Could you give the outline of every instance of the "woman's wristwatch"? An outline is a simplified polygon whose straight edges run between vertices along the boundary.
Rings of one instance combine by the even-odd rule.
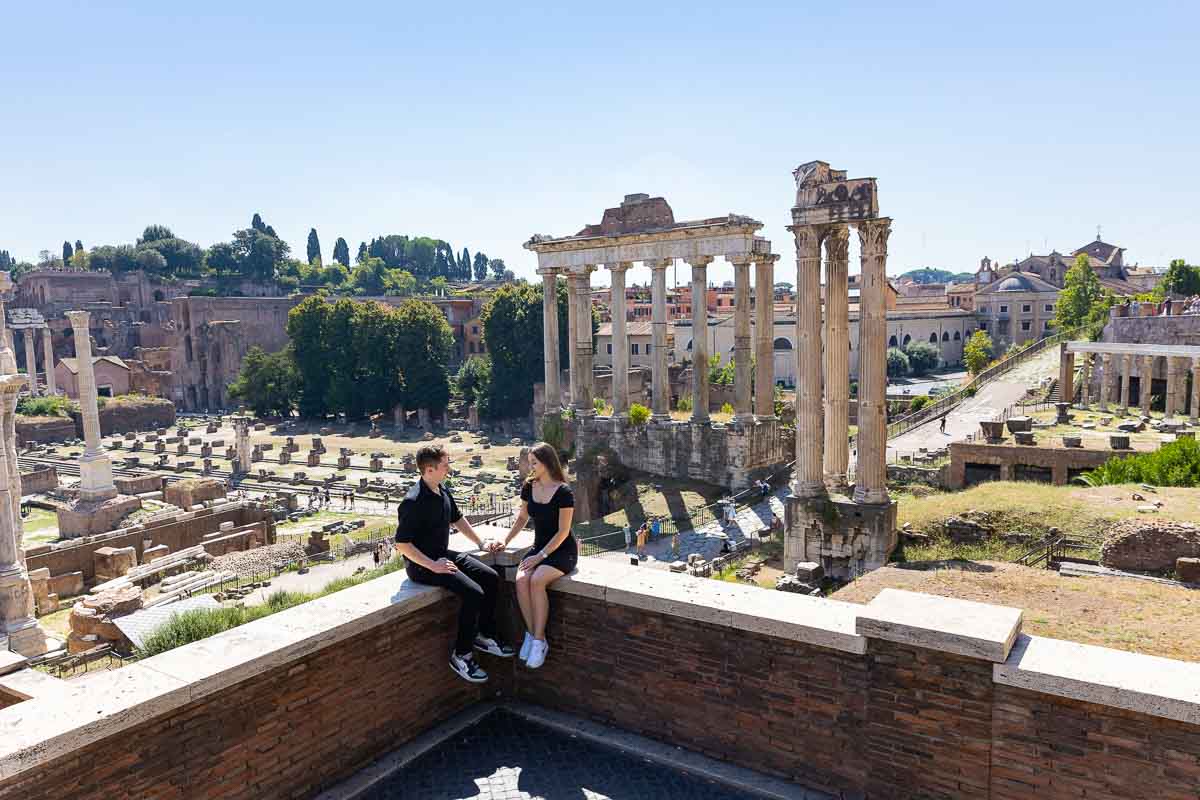
[[[542,550],[537,553],[537,554],[540,558],[540,559],[544,561],[548,556],[548,554],[544,551],[546,550]]]

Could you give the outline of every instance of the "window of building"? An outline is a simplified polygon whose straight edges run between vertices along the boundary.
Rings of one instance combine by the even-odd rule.
[[[1021,322],[1021,331],[1029,331],[1031,328],[1031,322],[1027,320]]]
[[[606,346],[608,355],[611,355],[613,351],[612,349],[612,345],[613,344],[609,343]]]
[[[1008,309],[1009,310],[1007,305],[1000,305],[999,308],[999,313],[1008,313]]]
[[[633,347],[631,351],[633,355],[638,355],[639,353],[639,347],[638,343],[633,343],[631,347]]]
[[[989,312],[989,306],[985,305],[981,305],[978,307],[978,311],[985,314]]]
[[[898,347],[898,342],[896,336],[892,335],[889,339],[889,347]]]
[[[468,342],[468,352],[472,354],[476,354],[476,347],[474,342]]]
[[[980,330],[987,332],[988,328],[988,324],[985,322],[981,322],[980,325]]]
[[[910,344],[912,339],[911,335],[906,334],[903,341],[903,346],[906,347]]]
[[[478,335],[479,333],[479,327],[477,326],[472,326],[472,335]]]
[[[1022,304],[1022,313],[1031,313],[1032,309],[1032,304]]]
[[[1054,312],[1054,304],[1050,303],[1046,303],[1048,304],[1044,304],[1044,311],[1050,313]]]
[[[777,351],[782,351],[791,350],[792,348],[791,342],[787,339],[782,337],[774,339],[773,345],[773,349]]]
[[[1043,322],[1043,330],[1051,330],[1053,323],[1050,319]]]
[[[929,342],[935,344],[939,341],[936,332],[930,333]]]
[[[960,333],[956,330],[953,335],[953,340],[956,341],[960,341]]]
[[[950,339],[949,333],[947,332],[943,332],[942,337],[942,341],[947,343]]]

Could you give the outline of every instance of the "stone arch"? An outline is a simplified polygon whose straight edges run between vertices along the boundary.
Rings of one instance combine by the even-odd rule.
[[[953,335],[953,340],[956,341],[960,341],[960,335],[959,331],[955,331]]]
[[[889,339],[889,347],[899,347],[898,342],[896,336],[892,335]]]
[[[950,337],[949,332],[943,332],[941,341],[944,342],[948,342],[950,341]]]
[[[774,340],[773,345],[773,349],[776,351],[787,351],[793,349],[790,341],[784,337],[779,337]]]
[[[905,334],[903,341],[903,346],[906,347],[911,343],[912,339],[911,335]]]
[[[938,337],[936,332],[931,332],[929,339],[929,343],[934,343],[935,345],[938,341]]]

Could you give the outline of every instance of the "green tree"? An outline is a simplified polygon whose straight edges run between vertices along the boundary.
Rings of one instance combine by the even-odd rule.
[[[980,373],[993,359],[993,343],[988,333],[982,330],[976,330],[965,344],[963,354],[963,361],[969,372],[974,375]]]
[[[385,294],[396,296],[409,296],[416,293],[418,284],[416,278],[410,272],[400,269],[386,270],[384,281],[384,290]]]
[[[420,300],[408,300],[396,310],[400,325],[397,338],[396,363],[400,364],[404,382],[403,398],[405,407],[409,409],[429,408],[435,415],[444,412],[449,400],[449,382],[446,365],[454,349],[453,335],[448,323],[436,306]]]
[[[167,274],[167,263],[165,259],[158,251],[151,249],[137,249],[135,259],[138,269],[142,270],[148,275],[161,276]]]
[[[250,348],[243,360],[241,369],[237,377],[229,386],[229,396],[247,405],[259,416],[281,415],[286,417],[295,409],[299,396],[299,377],[292,352],[288,349],[268,354],[259,347],[255,346]]]
[[[530,413],[533,399],[533,384],[544,380],[544,359],[543,340],[540,334],[543,328],[543,287],[526,284],[508,284],[495,291],[481,314],[485,339],[492,362],[492,377],[487,394],[486,415],[490,418],[508,418],[525,416]],[[567,364],[567,307],[565,283],[558,282],[556,302],[560,335],[560,364]],[[599,326],[593,314],[593,332]]]
[[[80,271],[89,271],[91,268],[91,259],[88,252],[81,248],[76,248],[70,262],[70,268]]]
[[[315,228],[311,228],[307,240],[306,254],[308,263],[322,265],[322,260],[321,249],[317,233]]]
[[[1170,266],[1160,283],[1164,293],[1189,297],[1200,293],[1200,267],[1187,265],[1183,259],[1175,259],[1170,262]]]
[[[335,243],[333,251],[333,260],[343,266],[348,268],[350,264],[349,259],[349,253],[347,241],[342,237],[338,237]]]
[[[326,320],[332,308],[322,295],[314,295],[307,298],[289,312],[286,328],[293,350],[295,363],[300,379],[298,406],[301,414],[305,416],[321,416],[325,413],[327,392],[330,381],[330,372],[326,368],[329,356],[324,335]]]
[[[887,373],[888,377],[901,377],[908,374],[910,367],[908,356],[900,348],[888,348],[886,355]]]
[[[1102,300],[1104,291],[1095,272],[1091,266],[1087,255],[1081,253],[1064,276],[1064,286],[1059,295],[1054,323],[1059,330],[1072,330],[1086,323],[1094,316],[1093,310]]]
[[[488,263],[488,267],[492,272],[494,280],[503,280],[505,272],[507,268],[503,259],[491,259]]]
[[[455,387],[457,392],[466,404],[472,404],[485,397],[491,378],[491,362],[487,356],[472,356],[465,361],[460,368],[455,380]]]
[[[113,246],[105,245],[93,248],[89,254],[91,267],[95,271],[108,271],[114,274],[119,274],[138,269],[137,252],[132,246],[126,245]]]
[[[151,250],[162,256],[166,265],[162,273],[172,276],[197,276],[202,273],[204,262],[204,253],[199,246],[191,242],[172,236],[164,237],[160,236],[146,241],[144,235],[138,247],[138,251]]]
[[[468,249],[464,247],[458,260],[456,278],[458,280],[470,281],[472,273],[472,261]]]
[[[366,242],[360,242],[356,257],[356,263],[363,261],[368,255],[368,250]]]
[[[252,217],[251,224],[252,229],[263,233],[267,233],[267,227],[264,223],[259,213],[255,212]]]
[[[910,370],[915,375],[925,375],[937,368],[940,362],[940,351],[937,345],[929,342],[913,342],[903,350],[908,358]]]
[[[75,252],[77,253],[84,250],[83,245],[81,241],[77,239],[75,243],[74,248]]]
[[[164,225],[156,224],[147,225],[137,242],[137,246],[141,246],[145,244],[159,240],[177,238],[170,228]]]
[[[232,275],[237,273],[239,269],[238,260],[238,255],[232,244],[222,242],[213,244],[204,255],[204,264],[207,269],[219,275]]]
[[[69,264],[74,252],[72,245],[69,241],[64,241],[62,247],[62,259],[65,264]]]
[[[240,274],[247,279],[263,282],[272,280],[289,255],[290,247],[284,242],[269,232],[269,226],[265,226],[268,232],[255,227],[234,232],[232,244]]]
[[[486,255],[481,252],[477,252],[474,257],[473,266],[474,277],[476,281],[486,281],[489,261]]]

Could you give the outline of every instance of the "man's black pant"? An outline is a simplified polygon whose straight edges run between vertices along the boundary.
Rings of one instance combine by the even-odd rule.
[[[496,633],[496,602],[499,577],[496,571],[468,554],[448,551],[446,555],[458,568],[458,572],[445,574],[432,572],[410,561],[406,570],[409,577],[419,583],[443,587],[458,595],[462,602],[459,615],[458,628],[454,652],[459,655],[471,653],[477,632],[492,638]]]

